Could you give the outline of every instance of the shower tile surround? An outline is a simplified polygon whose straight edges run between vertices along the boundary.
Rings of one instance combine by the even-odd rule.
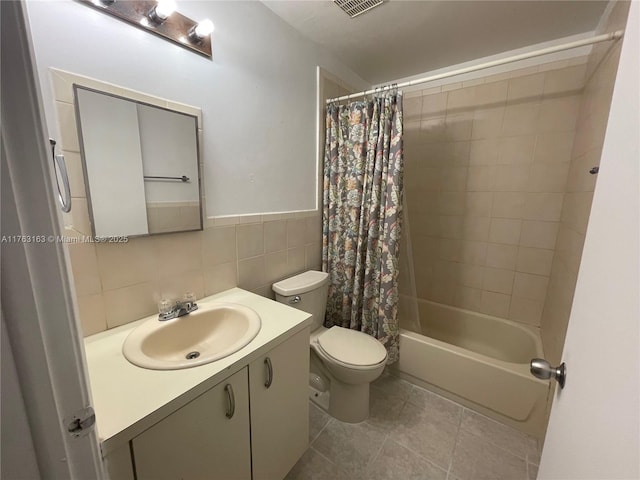
[[[82,330],[85,337],[157,313],[156,301],[162,297],[176,297],[191,290],[200,298],[237,286],[272,299],[271,283],[309,269],[321,269],[321,214],[317,211],[309,211],[220,218],[204,218],[204,231],[175,233],[129,239],[128,243],[69,243],[68,248]],[[203,117],[198,109],[122,88],[92,79],[52,69],[51,76],[61,137],[61,147],[67,161],[73,201],[72,213],[64,215],[65,235],[71,237],[91,236],[91,230],[76,126],[72,85],[76,83],[100,90],[188,113],[197,114],[200,136]]]
[[[285,480],[300,480],[312,478],[319,480],[355,479],[402,480],[412,478],[466,480],[483,478],[511,480],[536,479],[539,460],[539,445],[534,438],[483,416],[458,404],[384,372],[371,386],[371,416],[361,424],[347,424],[334,419],[310,403],[309,449],[289,473]]]
[[[578,57],[433,89],[405,93],[404,113],[405,143],[406,202],[414,265],[417,297],[517,321],[540,327],[562,217],[565,189],[571,168],[572,152],[586,75],[588,57]],[[408,295],[408,278],[405,273],[401,280],[401,294]]]

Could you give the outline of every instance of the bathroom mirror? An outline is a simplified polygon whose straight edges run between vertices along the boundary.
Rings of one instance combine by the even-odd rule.
[[[190,115],[80,86],[74,85],[77,124],[86,190],[93,235],[98,237],[121,236],[136,236],[202,229],[201,198],[198,151],[197,117]]]

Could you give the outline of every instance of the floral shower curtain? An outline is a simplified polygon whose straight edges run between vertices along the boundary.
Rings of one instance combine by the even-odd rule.
[[[355,102],[348,105],[331,105],[327,107],[323,203],[323,271],[329,273],[330,282],[325,325],[329,327],[335,325],[358,330],[373,336],[383,343],[388,352],[388,364],[398,360],[399,327],[397,318],[398,300],[398,252],[401,233],[403,182],[402,117],[402,93],[393,93],[365,102]]]

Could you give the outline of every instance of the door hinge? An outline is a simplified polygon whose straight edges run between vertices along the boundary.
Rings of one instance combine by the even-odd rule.
[[[75,413],[71,419],[65,422],[67,430],[72,436],[77,437],[83,436],[89,433],[92,429],[95,423],[95,410],[90,406],[89,406]]]

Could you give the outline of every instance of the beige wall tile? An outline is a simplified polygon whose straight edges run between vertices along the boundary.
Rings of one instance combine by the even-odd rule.
[[[535,143],[535,135],[523,135],[525,136],[504,137],[499,140],[498,151],[498,164],[509,165],[520,164],[528,164],[532,162]]]
[[[460,285],[477,289],[481,289],[484,275],[484,267],[479,265],[463,264],[458,265],[457,279]]]
[[[495,182],[494,187],[495,191],[505,191],[514,192],[525,191],[529,181],[530,171],[531,169],[529,164],[520,164],[518,165],[497,165],[495,171]]]
[[[266,254],[265,256],[265,260],[266,282],[271,284],[277,281],[281,280],[287,276],[288,272],[287,255],[287,250]]]
[[[479,311],[482,307],[482,295],[483,291],[481,289],[465,287],[461,287],[456,289],[454,296],[454,304],[461,308],[473,311]]]
[[[476,87],[475,104],[477,108],[490,108],[503,106],[507,98],[508,88],[508,81],[504,80],[504,81],[485,83]]]
[[[79,152],[63,151],[63,156],[64,154],[69,181],[70,190],[72,198],[79,197],[86,197],[86,192],[84,180],[83,167],[82,160]]]
[[[463,227],[462,238],[469,240],[486,242],[489,237],[490,221],[491,221],[490,217],[463,217]]]
[[[267,282],[266,278],[265,257],[263,255],[238,261],[238,287],[251,290],[252,289],[266,284]]]
[[[470,216],[487,217],[491,216],[491,211],[493,200],[493,192],[467,192],[465,196],[465,213]]]
[[[466,201],[466,196],[464,192],[441,192],[438,196],[438,212],[442,215],[460,215],[464,214],[464,209]]]
[[[439,117],[444,116],[446,112],[447,98],[448,93],[438,93],[430,95],[426,95],[422,97],[421,112],[423,117]]]
[[[555,247],[559,224],[558,222],[552,222],[532,221],[526,220],[522,222],[522,229],[519,243],[521,246],[548,249],[554,249]]]
[[[216,227],[205,229],[203,233],[203,266],[208,267],[235,260],[237,256],[236,249],[236,227],[232,225],[224,227]]]
[[[165,277],[171,274],[176,274],[201,269],[203,256],[202,251],[202,239],[203,237],[201,232],[187,232],[162,235],[152,237],[152,244],[155,252],[159,275]],[[145,241],[145,249],[149,248]]]
[[[157,308],[156,303],[160,299],[157,290],[156,285],[152,282],[146,282],[104,292],[104,303],[106,314],[107,328],[113,328],[145,317],[157,313]]]
[[[287,220],[287,247],[290,248],[304,246],[306,237],[306,220],[296,219],[298,220]]]
[[[466,111],[472,108],[476,105],[476,87],[468,87],[450,91],[447,95],[446,109],[447,113],[459,111]]]
[[[463,241],[460,246],[460,260],[466,264],[475,265],[484,265],[487,257],[487,242],[467,241]]]
[[[516,103],[512,104],[508,103],[505,110],[502,129],[502,134],[506,136],[524,135],[536,133],[536,129],[538,125],[538,120],[540,105],[538,102],[527,102],[525,103]]]
[[[295,248],[291,248],[287,250],[287,262],[288,276],[290,276],[305,271],[305,247],[297,247]]]
[[[536,164],[532,165],[527,185],[527,192],[564,192],[569,172],[569,162],[552,164]]]
[[[519,297],[533,300],[544,301],[546,297],[549,280],[549,276],[543,276],[517,272],[515,275],[513,290],[514,297]]]
[[[322,263],[322,243],[315,243],[313,244],[309,244],[305,246],[305,270],[314,270],[321,271]]]
[[[205,296],[204,279],[202,269],[162,276],[157,283],[157,290],[162,298],[177,299],[183,298],[185,293],[191,292],[195,294],[196,298],[201,298]]]
[[[264,244],[265,253],[270,253],[282,250],[286,250],[287,244],[287,221],[283,220],[265,222],[264,227],[264,238],[265,246]]]
[[[551,271],[551,267],[553,258],[553,250],[549,250],[536,248],[523,247],[519,247],[516,268],[518,272],[542,275],[549,275]]]
[[[467,181],[467,191],[471,192],[478,191],[492,191],[494,187],[496,179],[496,166],[470,166],[468,170]]]
[[[506,270],[487,267],[484,271],[484,275],[482,289],[487,291],[500,293],[508,295],[511,295],[513,288],[515,272],[512,270]]]
[[[523,218],[529,220],[557,221],[560,220],[562,209],[562,204],[564,195],[561,193],[527,193],[525,201],[524,214]]]
[[[587,64],[582,64],[576,66],[550,71],[545,73],[544,92],[545,95],[563,94],[571,93],[575,94],[584,88],[585,79]]]
[[[71,223],[73,229],[84,235],[92,235],[91,221],[90,220],[88,202],[86,198],[72,198]]]
[[[407,121],[420,120],[421,116],[422,102],[422,96],[410,96],[405,95],[403,99],[403,120]]]
[[[80,321],[82,332],[84,337],[98,333],[107,329],[106,317],[102,294],[92,294],[94,295],[78,296],[77,298],[78,312],[80,317]]]
[[[490,139],[499,137],[501,133],[505,114],[505,107],[501,105],[499,106],[489,106],[479,109],[474,112],[472,128],[472,139]]]
[[[219,264],[204,270],[204,279],[205,295],[212,295],[235,287],[238,285],[237,276],[237,262],[235,261]]]
[[[581,95],[573,95],[571,96],[544,99],[541,104],[537,131],[542,132],[550,132],[571,131],[575,130],[577,120],[580,106]]]
[[[534,155],[534,163],[562,163],[570,161],[575,136],[574,132],[550,132],[537,134]]]
[[[447,140],[445,136],[445,115],[440,117],[436,117],[424,119],[421,121],[420,128],[419,141],[426,143],[441,142]]]
[[[450,192],[455,192],[464,191],[466,188],[466,184],[468,167],[445,167],[441,170],[440,187],[441,191]]]
[[[164,256],[156,256],[156,252],[148,238],[135,238],[126,243],[101,243],[96,245],[96,251],[101,281],[104,290],[110,290],[136,284],[155,281],[158,275],[159,267],[164,266]]]
[[[535,300],[513,296],[511,299],[509,314],[509,319],[535,326],[539,326],[540,324],[544,305],[544,301],[539,300]]]
[[[507,318],[509,313],[509,307],[511,296],[499,293],[482,290],[481,305],[480,311],[484,313],[502,318]]]
[[[77,128],[76,124],[75,113],[73,104],[60,102],[56,101],[56,109],[60,131],[62,149],[73,152],[80,152]]]
[[[518,247],[510,245],[505,245],[489,243],[487,247],[487,252],[486,265],[490,267],[515,270],[517,262],[518,251]]]
[[[86,242],[88,243],[78,243],[68,244],[69,253],[76,292],[77,296],[85,296],[93,294],[100,294],[102,290],[100,275],[97,259],[95,244]]]
[[[322,230],[323,226],[322,221],[322,214],[318,214],[306,218],[305,243],[308,244],[322,242]]]
[[[567,178],[566,192],[577,192],[581,191],[588,192],[594,192],[597,176],[590,173],[591,168],[600,164],[601,156],[601,149],[594,149],[572,160]]]
[[[498,162],[498,139],[486,139],[482,140],[475,140],[470,143],[470,155],[469,164],[473,166],[490,165],[496,165]]]
[[[499,244],[506,244],[515,245],[519,244],[522,220],[516,219],[494,218],[491,221],[489,236],[489,242]]]
[[[445,127],[444,136],[447,141],[459,141],[470,140],[471,136],[473,121],[473,112],[457,114],[451,114],[447,113],[445,120]]]
[[[491,213],[491,216],[495,218],[506,218],[519,219],[523,216],[526,194],[523,192],[495,192],[493,195],[493,201]]]
[[[507,98],[509,102],[526,100],[537,99],[542,95],[544,87],[545,77],[544,73],[537,73],[535,74],[514,78],[509,80],[508,90],[508,94]]]
[[[243,259],[263,254],[265,241],[264,238],[263,223],[258,224],[240,225],[236,227],[238,259]],[[293,220],[297,223],[301,221]]]

